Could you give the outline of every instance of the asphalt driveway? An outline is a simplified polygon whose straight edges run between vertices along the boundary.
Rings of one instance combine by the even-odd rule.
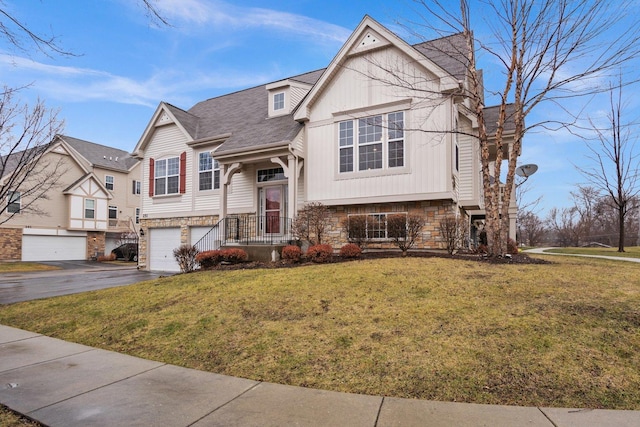
[[[5,304],[89,291],[119,286],[123,286],[172,274],[168,273],[141,271],[137,269],[135,264],[112,264],[87,261],[58,261],[42,263],[61,267],[61,270],[19,273],[4,273],[0,275],[0,304]]]

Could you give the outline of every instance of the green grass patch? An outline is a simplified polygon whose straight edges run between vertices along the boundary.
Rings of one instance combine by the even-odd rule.
[[[475,403],[539,406],[640,409],[640,265],[595,259],[547,257],[553,264],[493,264],[437,258],[403,258],[359,261],[284,269],[216,271],[179,275],[127,286],[0,307],[0,323],[83,344],[186,367],[269,382],[365,394]]]
[[[625,252],[618,252],[616,248],[577,248],[573,247],[567,248],[555,248],[547,250],[546,252],[553,253],[568,254],[591,255],[598,255],[619,257],[640,258],[640,246],[635,246],[633,247],[625,247]]]
[[[58,270],[61,268],[57,267],[39,263],[29,262],[0,262],[0,273],[9,272],[31,272],[53,270]]]

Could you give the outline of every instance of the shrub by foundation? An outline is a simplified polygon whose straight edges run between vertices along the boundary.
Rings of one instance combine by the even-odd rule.
[[[344,258],[358,258],[361,256],[362,252],[361,248],[357,245],[353,243],[349,243],[341,247],[340,252],[340,256]]]
[[[333,249],[330,245],[326,244],[321,244],[312,246],[308,249],[306,254],[306,258],[313,262],[320,263],[328,262],[331,258],[333,254]]]
[[[288,261],[296,263],[300,261],[302,257],[302,251],[300,247],[293,245],[283,247],[281,255],[282,259]]]

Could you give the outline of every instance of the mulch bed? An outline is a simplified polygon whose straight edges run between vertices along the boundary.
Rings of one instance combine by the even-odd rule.
[[[551,264],[552,262],[536,258],[531,258],[527,254],[521,253],[513,255],[501,256],[487,256],[482,254],[470,253],[459,253],[451,255],[445,252],[419,251],[410,251],[406,254],[408,258],[443,258],[476,261],[480,263],[501,264]],[[280,260],[275,262],[250,261],[236,264],[223,263],[210,269],[212,270],[264,269],[283,268],[291,268],[314,264],[313,262],[303,261],[298,263],[294,263],[284,260]],[[360,258],[355,259],[351,258],[343,258],[338,255],[334,255],[331,260],[325,263],[336,263],[358,261],[358,260],[392,258],[401,258],[402,254],[400,250],[392,251],[382,251],[377,250],[363,252]]]

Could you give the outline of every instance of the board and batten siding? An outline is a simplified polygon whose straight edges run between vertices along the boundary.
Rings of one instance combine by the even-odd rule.
[[[372,62],[383,60],[402,68],[404,73],[415,75],[424,87],[438,88],[432,76],[427,76],[399,52],[395,56],[388,50],[376,53],[379,57],[367,60],[357,57],[352,59],[339,70],[310,110],[310,121],[307,128],[307,144],[305,174],[308,201],[329,201],[362,202],[372,198],[392,200],[399,197],[405,200],[429,198],[430,193],[435,198],[445,193],[452,195],[452,172],[451,151],[452,143],[451,124],[451,104],[440,99],[431,103],[423,99],[421,93],[392,87],[381,82],[383,76],[378,80],[367,77],[382,71],[372,69]],[[405,167],[340,174],[339,169],[338,122],[345,119],[363,117],[394,111],[405,111],[405,129],[426,129],[433,132],[417,130],[405,130]],[[357,169],[357,157],[354,161]]]

